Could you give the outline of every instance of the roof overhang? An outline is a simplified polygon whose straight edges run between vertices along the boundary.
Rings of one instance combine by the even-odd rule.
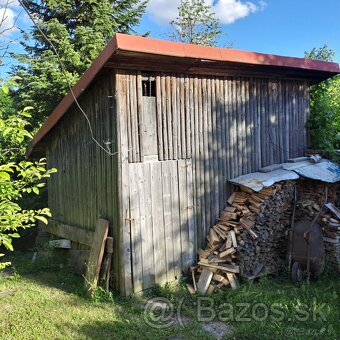
[[[225,48],[220,48],[181,43],[121,34],[116,34],[106,47],[69,93],[62,100],[37,133],[27,151],[27,156],[40,153],[44,147],[41,141],[57,123],[81,94],[97,76],[109,68],[124,69],[131,69],[145,71],[153,71],[222,76],[246,76],[293,79],[300,79],[312,82],[320,82],[340,73],[338,63],[325,62],[300,58],[285,57]]]

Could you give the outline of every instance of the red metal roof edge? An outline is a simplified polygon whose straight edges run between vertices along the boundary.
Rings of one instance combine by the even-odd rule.
[[[187,58],[213,60],[214,61],[244,63],[248,64],[274,66],[296,68],[319,71],[340,73],[339,64],[332,62],[327,62],[301,58],[281,56],[260,53],[234,49],[213,47],[175,42],[151,38],[147,38],[122,34],[116,34],[118,49],[132,52]]]
[[[30,146],[27,150],[26,154],[28,158],[35,147],[42,139],[58,122],[74,102],[74,95],[77,99],[84,90],[85,90],[112,55],[120,50],[124,51],[149,54],[177,57],[198,59],[241,63],[257,65],[264,65],[295,68],[336,73],[340,72],[338,63],[325,62],[300,58],[286,57],[240,50],[212,47],[190,44],[181,43],[129,35],[117,33],[72,89],[61,101],[36,134],[33,139]]]

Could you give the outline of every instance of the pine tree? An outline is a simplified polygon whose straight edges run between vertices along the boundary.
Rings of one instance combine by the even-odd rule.
[[[20,62],[20,66],[14,69],[13,73],[21,78],[21,85],[17,94],[20,104],[24,106],[33,106],[37,113],[34,118],[33,126],[41,123],[68,91],[68,83],[74,84],[97,56],[116,32],[123,33],[132,33],[135,26],[139,24],[146,7],[146,0],[40,0],[23,0],[24,4],[37,21],[40,28],[46,35],[58,51],[61,60],[67,71],[65,75],[58,59],[49,44],[34,25],[28,33],[23,33],[23,39],[22,44],[27,54],[16,56]]]
[[[205,4],[205,0],[182,0],[178,10],[178,17],[171,22],[173,29],[172,40],[187,43],[211,46],[217,46],[217,39],[222,32],[219,21],[211,10],[210,6]]]

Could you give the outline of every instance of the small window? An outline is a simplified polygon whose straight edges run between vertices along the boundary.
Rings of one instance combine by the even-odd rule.
[[[144,76],[142,80],[142,92],[144,97],[156,97],[156,82],[154,77],[152,76]]]

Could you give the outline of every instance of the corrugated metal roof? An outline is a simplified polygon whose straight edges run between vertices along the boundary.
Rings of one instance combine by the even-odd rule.
[[[301,176],[309,179],[318,180],[329,183],[334,183],[340,181],[340,165],[331,161],[323,159],[320,163],[313,163],[306,161],[295,163],[281,163],[283,169],[276,170],[266,173],[260,172],[256,172],[240,176],[236,178],[229,180],[232,184],[242,185],[251,189],[257,192],[261,190],[265,187],[271,186],[275,183],[286,180],[293,180],[297,179]]]

